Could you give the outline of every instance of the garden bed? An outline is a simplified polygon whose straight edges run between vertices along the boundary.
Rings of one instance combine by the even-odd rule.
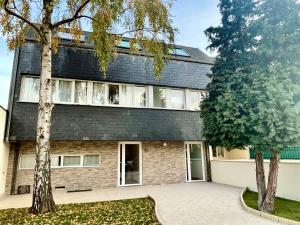
[[[136,224],[158,225],[160,224],[157,219],[155,213],[155,204],[153,200],[149,198],[141,198],[137,199],[112,201],[79,204],[73,204],[57,205],[57,212],[53,213],[49,213],[42,215],[35,215],[29,214],[27,208],[17,209],[12,209],[0,210],[0,224],[7,225],[40,224],[49,224],[53,225],[62,224],[66,225],[79,224],[94,225],[98,224],[105,225],[109,225],[113,224],[116,225],[127,224],[125,225]]]

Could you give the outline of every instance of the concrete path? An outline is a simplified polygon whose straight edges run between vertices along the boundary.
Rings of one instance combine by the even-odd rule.
[[[54,197],[57,204],[76,203],[124,199],[143,197],[149,195],[154,198],[157,206],[157,214],[163,225],[276,225],[280,224],[251,214],[243,210],[240,203],[239,196],[241,189],[235,187],[211,183],[198,182],[196,183],[189,183],[166,185],[143,186],[121,187],[117,188],[96,190],[91,192],[71,193],[66,193],[63,191],[54,191]],[[11,208],[29,207],[31,202],[31,195],[18,195],[14,196],[6,196],[0,199],[0,209]]]

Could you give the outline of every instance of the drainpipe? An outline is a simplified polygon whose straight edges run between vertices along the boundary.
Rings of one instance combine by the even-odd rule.
[[[16,185],[17,172],[18,168],[19,160],[20,149],[20,145],[19,143],[15,143],[14,146],[15,147],[14,150],[14,157],[13,164],[11,185],[11,189],[10,194],[13,195],[17,194]]]

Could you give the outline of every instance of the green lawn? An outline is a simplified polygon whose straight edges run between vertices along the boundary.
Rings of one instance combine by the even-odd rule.
[[[275,215],[289,219],[293,220],[300,221],[300,202],[286,199],[282,198],[276,198],[275,203]],[[252,208],[257,209],[257,192],[247,191],[244,195],[244,200],[247,205],[248,206]]]
[[[122,200],[80,204],[74,204],[58,205],[58,209],[57,212],[38,216],[32,215],[28,213],[28,209],[14,209],[0,210],[0,225],[19,225],[23,224],[30,225],[47,225],[77,225],[81,224],[90,225],[119,225],[123,224],[130,225],[140,225],[144,224],[151,225],[160,225],[155,215],[154,202],[149,198],[139,198],[141,199]]]

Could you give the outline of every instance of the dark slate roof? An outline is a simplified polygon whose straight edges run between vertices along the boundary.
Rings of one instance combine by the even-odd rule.
[[[116,57],[112,58],[106,76],[100,72],[98,60],[92,49],[86,48],[80,48],[67,45],[64,45],[59,48],[58,54],[53,54],[53,68],[52,72],[54,77],[76,79],[114,82],[143,84],[150,85],[156,85],[187,88],[201,89],[205,89],[210,80],[207,75],[210,71],[211,65],[197,62],[192,62],[180,60],[172,60],[168,61],[161,75],[161,80],[154,79],[153,70],[151,61],[142,56],[119,53]],[[40,45],[35,42],[28,42],[23,45],[20,51],[20,56],[18,70],[20,74],[28,74],[39,75],[40,71]]]
[[[185,51],[190,55],[190,57],[180,56],[171,55],[171,59],[192,62],[196,62],[208,64],[213,64],[213,59],[197,48],[189,47],[181,45],[175,45],[176,48],[181,48]],[[80,44],[80,47],[87,48],[93,48],[93,44],[90,39],[90,36],[91,32],[89,32],[85,31],[84,34],[85,38],[84,42]],[[78,47],[78,45],[71,41],[61,40],[61,44],[65,45],[74,46]],[[34,34],[31,32],[27,34],[27,40],[35,40]],[[129,53],[129,50],[124,48],[118,48],[117,51],[121,53]],[[142,50],[137,54],[142,55],[146,55],[146,53]],[[129,38],[124,38],[125,40],[129,40]]]

